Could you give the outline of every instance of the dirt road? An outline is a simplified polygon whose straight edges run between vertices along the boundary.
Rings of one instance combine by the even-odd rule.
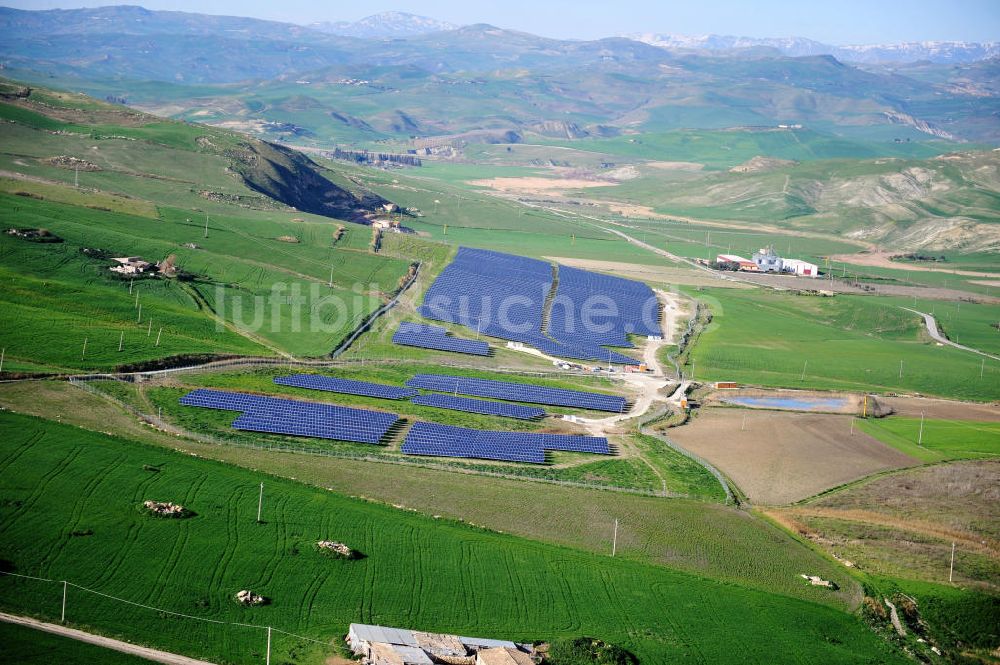
[[[146,647],[136,645],[126,642],[70,628],[60,625],[43,622],[31,618],[15,615],[0,612],[0,621],[24,626],[83,642],[139,657],[150,661],[172,665],[213,665],[212,663]]]
[[[831,256],[830,261],[839,261],[856,265],[886,268],[909,271],[933,272],[963,276],[985,278],[997,278],[997,273],[980,272],[955,269],[944,269],[911,263],[893,262],[890,257],[894,254],[883,252],[861,252],[854,254],[844,254]]]
[[[929,335],[938,343],[974,353],[996,360],[1000,360],[1000,357],[969,347],[955,343],[940,334],[935,318],[932,315],[909,308],[903,307],[902,309],[919,315],[923,317]]]

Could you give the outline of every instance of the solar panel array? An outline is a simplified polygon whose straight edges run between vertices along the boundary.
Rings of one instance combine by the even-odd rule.
[[[545,464],[545,450],[568,450],[601,454],[612,454],[606,438],[570,435],[557,435],[476,430],[424,422],[418,422],[411,428],[401,448],[405,454],[469,458]]]
[[[305,374],[297,374],[288,376],[274,377],[274,383],[281,385],[345,394],[396,400],[407,399],[417,394],[416,390],[382,384],[317,375]]]
[[[640,282],[559,265],[559,286],[552,305],[548,329],[549,336],[563,343],[589,345],[598,344],[623,347],[631,346],[627,334],[656,335],[662,334],[659,324],[659,302],[650,287]]]
[[[438,277],[427,292],[420,313],[427,318],[464,325],[488,336],[524,343],[556,357],[636,365],[638,360],[605,347],[610,346],[631,347],[626,334],[659,334],[659,309],[657,300],[649,287],[640,282],[559,266],[559,287],[552,293],[553,281],[552,266],[547,262],[496,252],[462,247],[453,261]],[[553,297],[548,326],[543,323],[546,298]],[[594,307],[596,295],[611,311]]]
[[[458,411],[528,420],[539,418],[545,415],[545,411],[537,407],[530,407],[513,404],[439,394],[428,394],[415,397],[411,401],[415,404]]]
[[[393,343],[401,345],[481,356],[489,356],[489,345],[485,341],[462,339],[449,336],[445,328],[437,326],[417,324],[402,322],[392,339]]]
[[[270,433],[312,437],[373,444],[378,444],[399,419],[396,414],[344,407],[326,404],[208,389],[197,389],[180,398],[180,403],[187,406],[243,412],[232,424],[235,429]]]
[[[564,406],[623,413],[626,403],[623,397],[603,394],[476,378],[449,375],[419,374],[407,381],[407,386],[429,390],[511,401],[560,406]]]

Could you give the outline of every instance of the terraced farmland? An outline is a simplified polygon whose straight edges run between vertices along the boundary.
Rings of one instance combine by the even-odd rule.
[[[262,525],[254,522],[259,475],[27,417],[5,414],[0,416],[3,483],[0,519],[0,554],[17,573],[71,581],[93,589],[199,617],[258,626],[272,625],[325,643],[343,634],[351,620],[526,640],[585,634],[624,644],[645,661],[772,662],[777,653],[799,662],[847,663],[876,654],[885,663],[897,658],[854,617],[826,606],[726,585],[662,568],[539,544],[346,498],[279,479],[264,478],[267,498]],[[71,622],[180,651],[236,663],[262,662],[262,654],[251,646],[262,632],[160,617],[155,611],[128,610],[84,592],[71,592],[67,612]],[[52,616],[60,593],[56,586],[4,577],[2,603],[6,609]],[[140,512],[138,503],[151,497],[182,502],[198,514],[187,520],[158,520]],[[327,536],[342,539],[367,555],[359,562],[330,560],[313,550],[314,542]],[[249,587],[273,600],[267,607],[248,609],[234,603],[231,594]],[[280,656],[316,654],[321,646],[290,638],[277,640]],[[761,638],[750,643],[741,637],[747,630]]]

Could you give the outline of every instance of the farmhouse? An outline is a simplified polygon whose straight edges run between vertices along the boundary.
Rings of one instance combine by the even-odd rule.
[[[110,271],[125,275],[140,275],[145,273],[153,268],[152,264],[136,256],[137,257],[118,257],[111,259],[119,264],[110,268]]]
[[[351,624],[347,638],[347,643],[355,654],[362,657],[362,662],[368,665],[429,665],[434,662],[446,662],[455,665],[532,665],[531,647],[504,640],[462,637],[456,635],[428,633],[403,629],[361,624]]]
[[[761,271],[757,264],[753,261],[737,255],[727,254],[719,254],[716,258],[716,263],[722,263],[737,264],[739,271],[758,272]]]
[[[760,249],[759,251],[754,253],[752,258],[754,262],[762,272],[781,272],[783,269],[783,259],[774,252],[773,245],[769,247]]]

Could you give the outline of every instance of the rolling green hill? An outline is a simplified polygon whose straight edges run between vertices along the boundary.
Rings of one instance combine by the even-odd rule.
[[[0,297],[11,313],[0,324],[6,354],[5,371],[110,368],[174,356],[198,354],[265,354],[327,355],[365,317],[396,291],[410,264],[406,259],[371,253],[368,228],[335,219],[354,219],[385,201],[337,174],[328,173],[302,154],[226,131],[156,118],[77,95],[1,83],[0,114],[7,120],[0,128],[0,226],[48,230],[63,242],[39,243],[6,234],[0,237],[0,269],[10,285]],[[114,256],[140,256],[153,263],[175,256],[178,278],[121,279],[109,271]]]

